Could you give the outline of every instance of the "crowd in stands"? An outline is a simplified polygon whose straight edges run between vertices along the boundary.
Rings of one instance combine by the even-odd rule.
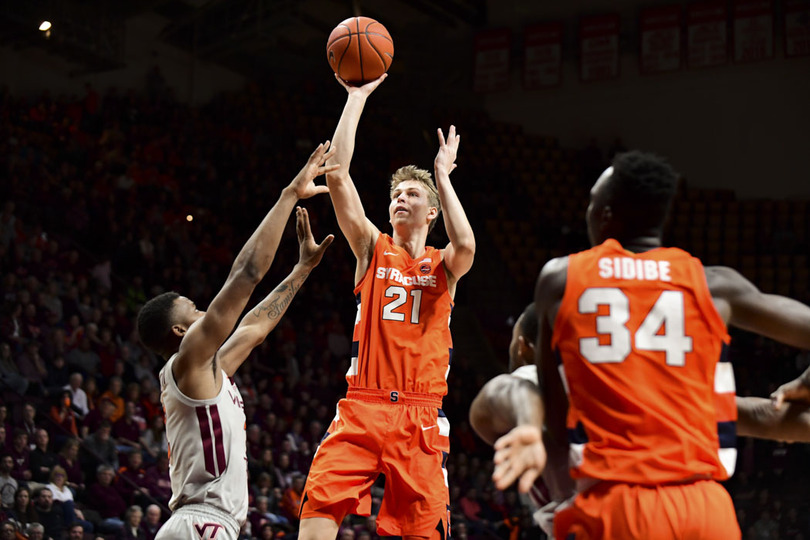
[[[101,95],[88,85],[85,96],[17,96],[0,92],[0,302],[0,538],[105,539],[152,539],[169,512],[170,489],[167,450],[157,376],[163,362],[141,347],[133,323],[143,301],[164,290],[176,290],[204,307],[224,281],[234,255],[318,142],[331,136],[342,96],[335,93],[336,105],[309,90],[289,95],[252,86],[197,108],[180,103],[164,91],[120,92],[111,87]],[[311,459],[345,389],[355,305],[352,297],[354,260],[345,241],[337,240],[271,336],[253,352],[235,376],[244,400],[247,427],[250,511],[243,538],[294,538],[302,489]],[[491,452],[466,423],[469,403],[486,378],[468,357],[455,355],[443,407],[451,423],[451,456],[447,465],[454,539],[543,538],[517,493],[493,489]],[[739,474],[729,484],[747,538],[809,538],[808,487],[792,479],[807,477],[809,458],[807,447],[741,440]],[[353,166],[369,184],[359,186],[368,214],[384,224],[387,189],[385,177],[403,157],[397,154],[396,120],[381,106],[363,129],[373,148],[359,146]],[[774,378],[763,366],[781,360],[786,381],[808,364],[810,357],[741,335],[737,387],[764,396]],[[295,233],[289,226],[272,269],[256,293],[257,300],[273,288],[297,261]],[[306,201],[317,239],[337,229],[328,198]],[[348,520],[341,526],[339,539],[378,539],[372,518]],[[484,201],[488,182],[480,179],[457,186],[462,200]],[[373,489],[376,512],[384,489],[382,478]],[[479,114],[469,119],[480,131],[488,128],[487,120]],[[575,248],[582,237],[556,243],[559,248]],[[505,323],[494,330],[508,339],[510,330]],[[478,234],[485,234],[480,219],[472,218]]]

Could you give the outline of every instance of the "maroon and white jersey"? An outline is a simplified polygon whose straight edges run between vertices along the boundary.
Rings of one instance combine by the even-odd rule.
[[[215,398],[204,400],[195,400],[184,395],[177,386],[172,369],[176,353],[169,360],[160,372],[161,397],[166,417],[166,429],[169,448],[172,495],[169,505],[172,511],[189,504],[207,504],[215,507],[234,517],[241,526],[246,521],[248,506],[248,486],[245,417],[241,395],[233,381],[222,371],[222,388]]]

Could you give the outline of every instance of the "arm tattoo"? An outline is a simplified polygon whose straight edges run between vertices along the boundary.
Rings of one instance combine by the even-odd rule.
[[[265,311],[267,318],[271,320],[278,319],[283,315],[295,295],[301,287],[307,275],[303,275],[299,280],[291,280],[290,286],[283,282],[269,295],[266,301],[259,304],[253,311],[253,315],[258,318]]]

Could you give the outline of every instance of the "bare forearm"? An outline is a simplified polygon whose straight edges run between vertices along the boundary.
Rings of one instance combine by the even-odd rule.
[[[772,402],[768,399],[752,397],[737,397],[738,421],[737,426],[739,435],[764,439],[779,440],[791,442],[810,442],[810,404],[800,403],[787,403],[778,410],[774,409]]]
[[[542,410],[542,403],[538,389],[530,382],[508,375],[501,375],[487,383],[473,402],[470,411],[470,421],[473,428],[484,441],[491,445],[500,437],[519,425],[529,424],[534,425],[542,430],[543,419]]]
[[[334,163],[339,163],[340,167],[337,172],[327,174],[327,183],[330,184],[342,179],[347,179],[349,174],[349,167],[354,152],[357,127],[365,105],[366,97],[358,94],[349,94],[341,116],[332,139],[332,143],[336,151],[334,157],[327,161],[327,165]]]
[[[442,207],[445,227],[450,241],[456,250],[468,249],[474,252],[475,248],[475,240],[473,231],[467,218],[466,214],[447,174],[436,172],[437,187]]]
[[[251,326],[254,332],[265,337],[273,330],[283,316],[295,296],[309,275],[311,269],[298,264],[288,276],[249,313],[245,317],[240,325]]]
[[[249,277],[257,282],[266,274],[276,254],[284,228],[292,210],[298,200],[293,190],[288,187],[283,190],[278,200],[268,213],[240,251],[235,260],[229,277],[233,276],[238,272],[244,272]]]

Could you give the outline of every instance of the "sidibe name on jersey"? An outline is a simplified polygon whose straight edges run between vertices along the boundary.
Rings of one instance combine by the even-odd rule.
[[[599,271],[599,276],[604,279],[642,280],[671,282],[672,280],[670,273],[670,262],[659,260],[641,260],[628,257],[604,257],[599,259],[598,263]]]
[[[405,286],[436,287],[437,285],[437,275],[415,275],[411,276],[403,275],[397,268],[377,267],[375,277],[378,279],[387,279],[401,284]]]

